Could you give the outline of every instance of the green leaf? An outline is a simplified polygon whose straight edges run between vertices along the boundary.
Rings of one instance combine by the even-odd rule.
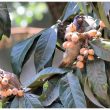
[[[110,40],[98,39],[96,40],[94,40],[90,42],[89,43],[94,50],[96,55],[102,59],[106,61],[110,61]]]
[[[0,10],[1,8],[0,13],[0,39],[1,39],[3,34],[7,36],[8,37],[10,37],[11,29],[11,21],[9,15],[8,9],[7,8],[7,4],[4,2],[0,2]]]
[[[61,22],[63,22],[72,15],[74,15],[78,13],[79,11],[80,13],[80,10],[78,4],[77,4],[74,2],[69,2],[64,10],[64,11],[60,19],[63,21]]]
[[[92,7],[91,8],[90,2],[85,4],[87,5],[86,6],[88,15],[93,16]]]
[[[105,13],[104,6],[102,2],[97,2],[98,11],[100,16],[100,18],[105,24],[107,28],[110,28],[110,26],[109,22],[107,18],[107,15]]]
[[[57,28],[55,25],[45,31],[43,32],[38,41],[36,47],[34,57],[35,67],[37,72],[39,72],[51,58],[54,52],[56,46],[57,36]]]
[[[37,96],[33,94],[26,93],[24,97],[25,98],[25,102],[26,108],[42,108],[43,107],[41,103],[38,99],[38,96]]]
[[[75,74],[78,78],[81,83],[83,82],[83,76],[81,70],[77,68]]]
[[[110,62],[105,61],[105,66],[107,78],[108,86],[108,91],[107,91],[110,98]]]
[[[37,34],[32,37],[20,42],[13,46],[15,47],[12,48],[11,55],[11,61],[13,70],[16,75],[20,75],[20,74],[22,70],[22,68],[24,64],[29,58],[31,54],[35,47],[37,40],[41,33],[40,33],[38,34]]]
[[[2,100],[0,100],[0,108],[2,108]]]
[[[24,97],[18,97],[16,96],[12,102],[10,108],[41,108],[44,106],[42,106],[40,101],[38,100],[38,96],[34,95],[35,94],[26,93],[25,92]]]
[[[109,88],[110,89],[110,62],[106,62],[105,60],[105,67],[107,76]],[[110,94],[110,90],[109,91]]]
[[[84,2],[78,2],[78,6],[79,6],[81,11],[82,11],[83,14],[87,15],[87,9],[86,5],[88,5]]]
[[[45,64],[44,68],[51,67],[52,67],[54,56],[55,54],[55,50],[52,56],[49,61]]]
[[[55,103],[54,103],[49,107],[52,108],[64,108],[63,105],[57,102]]]
[[[96,2],[92,3],[94,2],[90,3],[93,9],[93,12],[96,14],[97,18],[101,19],[105,24],[108,29],[110,26],[109,22],[107,18],[107,16],[105,12],[104,6],[105,5],[101,2],[94,3]]]
[[[102,108],[106,108],[104,106],[100,104],[100,103],[97,99],[97,97],[96,99],[92,92],[90,88],[88,83],[88,79],[86,77],[84,85],[84,92],[88,99],[97,106]]]
[[[47,87],[45,91],[45,87],[42,88],[44,88],[43,91],[42,95],[40,96],[44,96],[43,99],[41,97],[41,101],[43,105],[44,106],[48,106],[52,104],[59,96],[59,91],[58,82],[54,81],[56,82],[56,85],[51,83],[51,82],[46,81],[48,82],[44,83],[44,86],[46,85]]]
[[[60,99],[64,107],[69,108],[86,108],[86,104],[85,97],[81,88],[80,85],[78,78],[73,74],[71,73],[73,72],[69,72],[67,75],[60,80],[59,91]]]
[[[46,79],[52,76],[57,74],[61,75],[68,72],[69,71],[71,70],[67,69],[59,68],[53,67],[50,67],[46,68],[39,72],[36,76],[29,80],[28,80],[26,85],[28,85],[26,86],[32,88],[36,87],[36,88],[44,83],[45,79]]]
[[[99,12],[97,7],[97,3],[93,2],[95,3],[92,2],[91,4],[90,2],[88,3],[92,6],[93,12],[93,14],[97,15],[95,16],[93,17],[95,18],[100,18]]]
[[[96,60],[87,63],[87,73],[88,81],[90,82],[91,86],[92,89],[94,93],[101,102],[105,105],[110,105],[110,102],[109,101],[107,92],[108,88],[107,79],[105,69],[105,64],[103,60],[99,59],[94,59]]]
[[[24,102],[23,103],[24,98],[22,97],[20,98],[16,96],[11,103],[10,109],[11,108],[24,108],[24,104],[23,106]],[[20,102],[21,100],[21,104]]]
[[[104,31],[103,38],[106,39],[110,39],[110,29],[106,27],[102,30]]]

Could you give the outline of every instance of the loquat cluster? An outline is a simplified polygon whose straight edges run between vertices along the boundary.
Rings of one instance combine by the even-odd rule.
[[[84,68],[84,64],[85,60],[90,60],[90,61],[94,60],[94,50],[92,49],[85,48],[81,48],[80,51],[80,55],[77,56],[77,58],[76,67],[81,69]]]
[[[62,45],[64,49],[73,49],[74,52],[75,45],[79,42],[82,42],[82,44],[80,48],[80,52],[78,53],[80,53],[77,57],[76,63],[76,67],[81,69],[84,68],[84,63],[87,61],[85,60],[90,60],[90,61],[94,60],[94,50],[92,49],[90,49],[89,42],[88,44],[89,40],[95,39],[94,38],[96,39],[101,37],[101,33],[100,30],[92,29],[86,32],[81,33],[77,32],[77,29],[75,24],[73,23],[71,23],[71,24],[67,26],[65,34],[65,38],[66,40]],[[99,23],[101,29],[105,27],[105,23],[104,25],[103,21],[100,21],[100,25]]]
[[[0,93],[1,99],[4,98],[8,97],[9,96],[15,95],[21,97],[24,95],[24,91],[21,89],[17,89],[19,88],[13,87],[15,86],[10,83],[10,82],[12,79],[11,80],[8,74],[2,74],[4,73],[1,74],[0,72]]]

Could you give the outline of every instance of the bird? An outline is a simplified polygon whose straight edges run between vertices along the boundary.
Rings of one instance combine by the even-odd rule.
[[[84,24],[84,19],[83,15],[76,15],[73,20],[73,24],[75,24],[77,31],[78,32],[82,33],[83,31],[84,33],[84,29],[83,22]]]

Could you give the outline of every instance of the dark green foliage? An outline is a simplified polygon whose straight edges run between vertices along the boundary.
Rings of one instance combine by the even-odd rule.
[[[11,29],[11,23],[8,10],[7,8],[7,4],[4,2],[0,2],[0,39],[1,39],[3,34],[7,36],[8,37],[10,37]]]
[[[59,87],[60,85],[59,96],[60,94],[60,99],[62,103],[65,108],[86,108],[86,104],[85,97],[82,90],[81,89],[78,78],[71,72],[70,72],[68,73],[67,74],[67,75],[61,79],[60,83]]]
[[[40,37],[37,43],[34,56],[35,67],[37,72],[39,72],[51,58],[56,46],[57,36],[57,28],[55,25],[50,28],[44,31]]]
[[[35,94],[25,93],[24,97],[18,97],[16,96],[12,102],[10,108],[42,108],[43,107],[41,103],[38,99],[38,96],[34,95]]]

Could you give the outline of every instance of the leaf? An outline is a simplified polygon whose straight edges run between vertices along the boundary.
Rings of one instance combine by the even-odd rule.
[[[52,56],[48,62],[46,63],[48,64],[45,64],[44,68],[51,67],[52,67],[53,59],[54,59],[55,51],[54,52]]]
[[[94,40],[90,42],[89,43],[94,50],[96,55],[102,59],[106,61],[110,61],[110,40],[98,39],[96,40]]]
[[[25,93],[24,97],[18,97],[16,96],[12,102],[10,108],[41,108],[44,106],[42,106],[40,101],[39,101],[37,96],[33,94],[27,93]]]
[[[59,96],[59,91],[58,82],[54,81],[57,83],[55,84],[51,84],[53,83],[46,81],[48,82],[44,83],[43,90],[43,92],[41,96],[44,96],[43,99],[41,97],[41,101],[43,105],[44,106],[48,106],[52,104]],[[47,87],[45,91],[45,89],[44,85],[45,86],[46,84]],[[57,79],[57,81],[58,81],[58,80]]]
[[[16,96],[11,103],[10,109],[11,108],[20,108],[19,102],[19,98]],[[22,99],[22,98],[21,97],[21,99]],[[24,99],[24,98],[23,97],[23,99]]]
[[[36,76],[29,80],[28,80],[26,85],[28,85],[26,86],[32,88],[36,87],[37,89],[38,86],[43,84],[45,80],[45,79],[57,74],[61,75],[68,72],[69,71],[71,70],[67,69],[59,68],[53,67],[49,67],[44,69],[38,73],[37,74]]]
[[[77,14],[80,10],[78,4],[77,4],[74,2],[69,2],[65,8],[63,13],[60,19],[63,21],[61,22],[63,22],[72,15],[73,15]]]
[[[32,37],[18,43],[12,48],[11,55],[11,61],[13,70],[16,75],[20,75],[20,74],[22,70],[22,68],[24,64],[29,58],[31,54],[35,47],[37,40],[41,33],[39,33],[37,34]]]
[[[107,91],[110,98],[110,62],[105,61],[105,66],[107,78],[108,86],[108,91]]]
[[[109,105],[110,104],[109,101],[107,92],[108,88],[107,79],[105,71],[105,64],[103,60],[99,59],[94,59],[96,60],[87,63],[87,73],[88,81],[90,82],[91,86],[92,89],[94,93],[97,97],[99,100],[100,101],[105,105]]]
[[[77,68],[75,74],[78,78],[81,83],[83,82],[82,79],[83,81],[83,76],[81,70]]]
[[[83,14],[87,15],[87,7],[86,6],[87,4],[83,2],[78,2],[78,6],[79,6],[81,11],[82,11]]]
[[[105,67],[107,76],[109,88],[110,90],[110,62],[105,61]]]
[[[103,3],[99,2],[97,2],[98,11],[100,16],[100,19],[105,23],[106,27],[110,28],[110,26],[109,22],[105,13],[105,11]]]
[[[87,78],[85,79],[84,88],[84,92],[88,99],[93,103],[99,107],[104,108],[106,108],[104,106],[100,104],[100,103],[94,96],[89,86]]]
[[[48,108],[64,108],[63,105],[57,102],[55,103],[54,103]]]
[[[110,29],[106,27],[102,30],[104,31],[103,36],[104,39],[110,39]]]
[[[101,19],[105,24],[108,29],[110,26],[109,22],[107,18],[107,16],[105,12],[104,6],[105,5],[101,2],[94,3],[96,2],[92,3],[94,2],[90,3],[93,9],[93,13],[94,11],[96,15],[97,17],[97,18]]]
[[[2,101],[0,99],[0,108],[2,108]]]
[[[34,57],[35,67],[37,72],[39,72],[51,58],[54,52],[56,46],[57,36],[57,29],[55,25],[45,31],[43,32],[38,41],[36,47]]]
[[[66,76],[61,79],[59,87],[59,91],[60,99],[62,103],[65,108],[86,108],[86,104],[85,97],[82,90],[81,89],[78,78],[73,74],[71,73],[73,72],[69,72]]]
[[[89,3],[92,7],[94,13],[93,14],[95,15],[94,18],[100,18],[99,12],[97,7],[97,3],[93,2],[95,3],[91,2],[93,3]]]
[[[4,2],[0,2],[0,10],[1,8],[0,13],[0,39],[1,39],[3,34],[7,36],[8,37],[10,37],[11,29],[11,21],[9,15],[8,9],[7,8],[7,4]]]
[[[42,108],[43,107],[41,103],[38,99],[38,96],[37,96],[33,94],[26,93],[24,97],[25,98],[25,102],[26,108]]]

